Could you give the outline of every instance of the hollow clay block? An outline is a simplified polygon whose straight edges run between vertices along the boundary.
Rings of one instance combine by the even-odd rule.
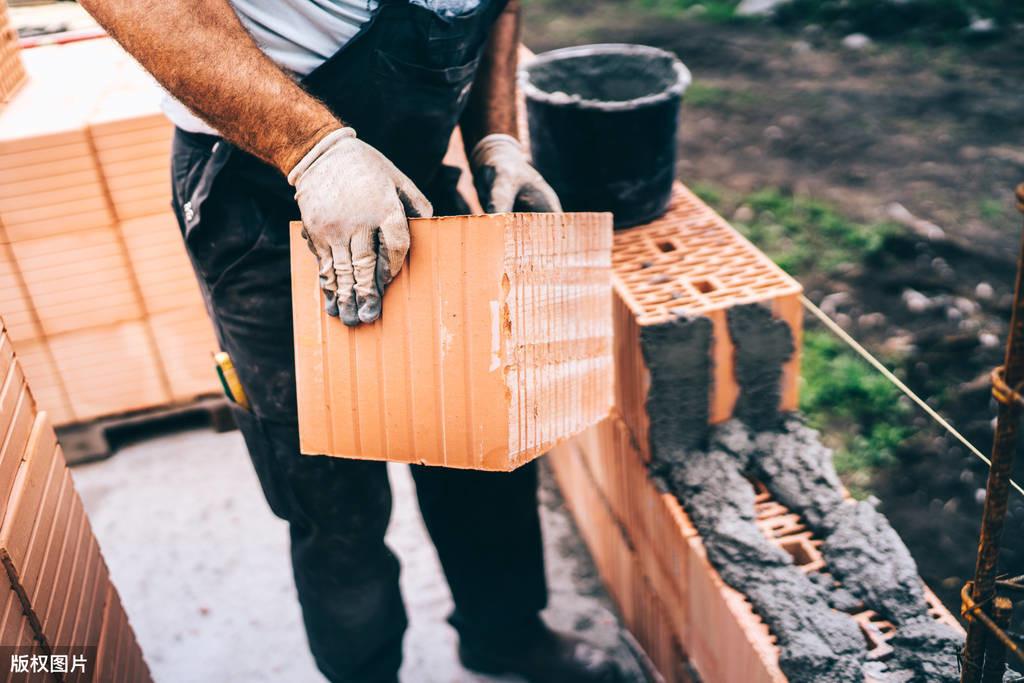
[[[614,233],[613,282],[615,301],[616,405],[648,458],[653,440],[688,448],[700,447],[706,435],[706,425],[721,423],[734,416],[760,423],[773,419],[772,413],[797,409],[802,319],[801,286],[683,185],[676,183],[668,212],[653,222]],[[680,401],[686,403],[685,420],[678,420]],[[694,362],[697,354],[706,362]]]
[[[610,286],[611,215],[610,214],[504,214],[411,220],[412,246],[408,262],[385,293],[382,320],[350,329],[325,313],[316,262],[300,235],[301,224],[292,223],[292,274],[300,437],[302,453],[490,470],[511,470],[539,455],[561,440],[575,435],[607,415],[612,404],[612,328]]]

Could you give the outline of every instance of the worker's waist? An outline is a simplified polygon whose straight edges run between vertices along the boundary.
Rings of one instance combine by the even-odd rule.
[[[221,136],[189,131],[177,126],[175,126],[175,133],[179,136],[191,146],[204,148],[211,150],[219,142],[224,141]]]
[[[211,189],[216,178],[225,170],[233,178],[249,185],[256,192],[270,192],[288,201],[293,201],[294,192],[281,172],[257,157],[234,146],[220,136],[189,131],[176,126],[175,133],[177,144],[183,146],[190,151],[188,163],[192,166],[191,173],[200,173]]]

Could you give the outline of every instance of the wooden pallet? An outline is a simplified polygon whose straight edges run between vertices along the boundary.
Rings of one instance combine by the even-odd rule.
[[[185,428],[208,427],[219,433],[233,430],[237,428],[231,413],[229,401],[221,396],[209,396],[192,402],[175,404],[113,416],[99,418],[89,422],[60,427],[56,430],[68,464],[73,465],[101,460],[111,456],[122,446],[144,438],[180,430]]]

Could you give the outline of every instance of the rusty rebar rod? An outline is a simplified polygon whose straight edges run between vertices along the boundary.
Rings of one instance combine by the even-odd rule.
[[[1010,632],[1001,627],[981,609],[982,605],[975,604],[970,597],[973,582],[968,581],[961,591],[961,598],[962,602],[961,615],[970,622],[972,619],[980,621],[988,630],[989,634],[1001,644],[1004,653],[1012,654],[1019,663],[1024,665],[1024,651],[1015,641]]]
[[[1006,648],[1001,639],[991,637],[991,632],[989,640],[986,646],[985,657],[982,672],[982,683],[1003,683],[1006,666]],[[1013,604],[1007,597],[995,596],[991,608],[991,617],[994,624],[1003,633],[1009,626],[1013,608]]]
[[[1005,392],[993,392],[998,401],[997,424],[987,482],[976,565],[971,593],[973,603],[981,606],[981,610],[989,610],[995,597],[997,565],[1003,528],[1007,512],[1010,474],[1016,450],[1022,406],[1018,393],[1024,382],[1024,238],[1018,257],[1012,312],[1001,378],[1014,394],[1006,397]],[[967,636],[963,652],[961,683],[980,683],[987,643],[998,640],[981,618],[974,618],[969,621]],[[1017,207],[1024,213],[1024,182],[1016,188]]]

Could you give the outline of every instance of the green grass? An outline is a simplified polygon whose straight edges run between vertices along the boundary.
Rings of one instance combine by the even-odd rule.
[[[714,109],[720,113],[725,110],[748,110],[757,105],[757,100],[753,93],[743,90],[738,90],[709,85],[696,79],[686,90],[684,97],[685,107],[706,108]]]
[[[724,202],[723,191],[715,185],[698,181],[686,184],[690,190],[706,203],[717,210],[721,210]]]
[[[731,21],[737,18],[735,12],[740,0],[631,0],[633,4],[643,9],[652,10],[664,16],[674,16],[684,13],[691,14],[705,20],[712,21]]]
[[[811,198],[797,197],[773,188],[764,189],[745,196],[731,197],[721,189],[699,184],[694,191],[711,205],[720,208],[730,205],[734,207],[749,207],[750,220],[733,220],[734,225],[786,271],[798,277],[816,272],[831,273],[844,263],[858,263],[880,251],[887,237],[899,230],[897,226],[887,223],[861,223],[844,216],[827,203]]]
[[[983,219],[994,226],[998,226],[1005,222],[1009,223],[1008,219],[1011,214],[1007,209],[1004,203],[1001,199],[993,198],[986,198],[979,201],[979,213]]]
[[[891,465],[901,444],[911,436],[909,409],[899,401],[899,391],[851,350],[827,331],[809,328],[804,334],[800,407],[811,426],[822,431],[835,451],[835,464],[837,470],[855,496],[864,496],[874,471]]]

